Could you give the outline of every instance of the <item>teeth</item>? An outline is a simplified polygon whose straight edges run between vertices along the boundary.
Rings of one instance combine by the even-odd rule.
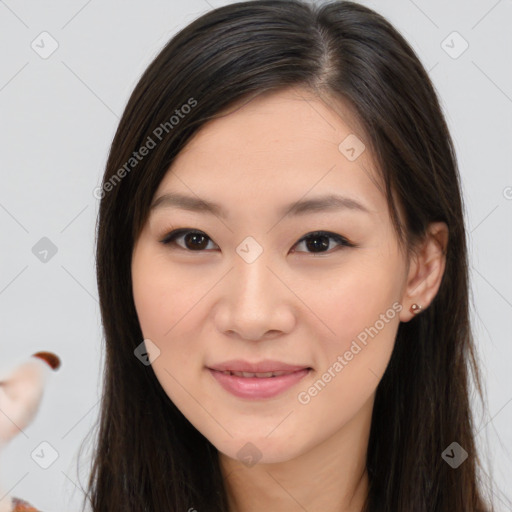
[[[289,373],[289,372],[282,371],[258,373],[244,372],[238,372],[225,371],[221,372],[227,375],[232,375],[247,378],[267,378],[274,377],[282,375]]]

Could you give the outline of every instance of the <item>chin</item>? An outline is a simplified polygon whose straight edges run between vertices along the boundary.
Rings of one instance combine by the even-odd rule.
[[[287,462],[299,456],[302,452],[300,447],[290,446],[284,439],[276,437],[272,440],[267,438],[253,437],[245,437],[242,439],[235,440],[231,438],[224,443],[216,444],[215,445],[219,452],[230,459],[237,461],[246,466],[251,467],[256,464],[274,464]]]

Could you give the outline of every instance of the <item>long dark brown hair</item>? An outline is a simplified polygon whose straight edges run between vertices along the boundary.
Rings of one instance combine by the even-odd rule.
[[[481,397],[482,392],[469,321],[468,266],[463,206],[455,150],[433,85],[415,53],[399,33],[381,15],[357,3],[341,1],[312,5],[296,0],[258,0],[231,4],[211,11],[192,22],[171,39],[145,71],[130,97],[113,140],[103,179],[97,229],[97,279],[105,341],[104,387],[87,496],[94,512],[120,511],[183,512],[192,508],[200,512],[227,512],[228,505],[216,449],[179,411],[161,387],[150,365],[145,366],[133,353],[143,340],[132,296],[131,260],[134,244],[146,220],[155,191],[179,152],[203,124],[245,97],[296,86],[309,89],[320,96],[338,98],[351,106],[364,131],[364,143],[370,148],[381,172],[392,219],[400,241],[407,248],[424,234],[429,222],[444,221],[449,229],[446,266],[439,291],[429,307],[409,322],[400,324],[392,357],[376,392],[366,463],[370,482],[365,512],[488,512],[492,507],[484,502],[469,393],[472,377]],[[440,454],[455,440],[470,456],[454,470]],[[151,148],[144,156],[133,157],[143,146]],[[398,208],[403,209],[405,222],[400,223]]]

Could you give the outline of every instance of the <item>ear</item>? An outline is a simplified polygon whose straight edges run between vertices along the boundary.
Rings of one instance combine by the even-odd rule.
[[[403,308],[400,314],[400,321],[407,322],[421,312],[415,314],[410,311],[411,305],[415,303],[421,306],[422,310],[426,309],[434,299],[440,286],[446,265],[446,251],[449,235],[448,226],[443,222],[430,223],[424,238],[415,246],[410,262],[406,285],[402,297]]]

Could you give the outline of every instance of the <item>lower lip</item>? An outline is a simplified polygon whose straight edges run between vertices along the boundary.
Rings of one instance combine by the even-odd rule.
[[[276,396],[293,386],[306,376],[310,370],[306,369],[275,377],[264,378],[252,377],[241,377],[233,375],[225,374],[219,371],[209,369],[210,373],[220,384],[223,388],[237,397],[251,399],[264,399]]]

